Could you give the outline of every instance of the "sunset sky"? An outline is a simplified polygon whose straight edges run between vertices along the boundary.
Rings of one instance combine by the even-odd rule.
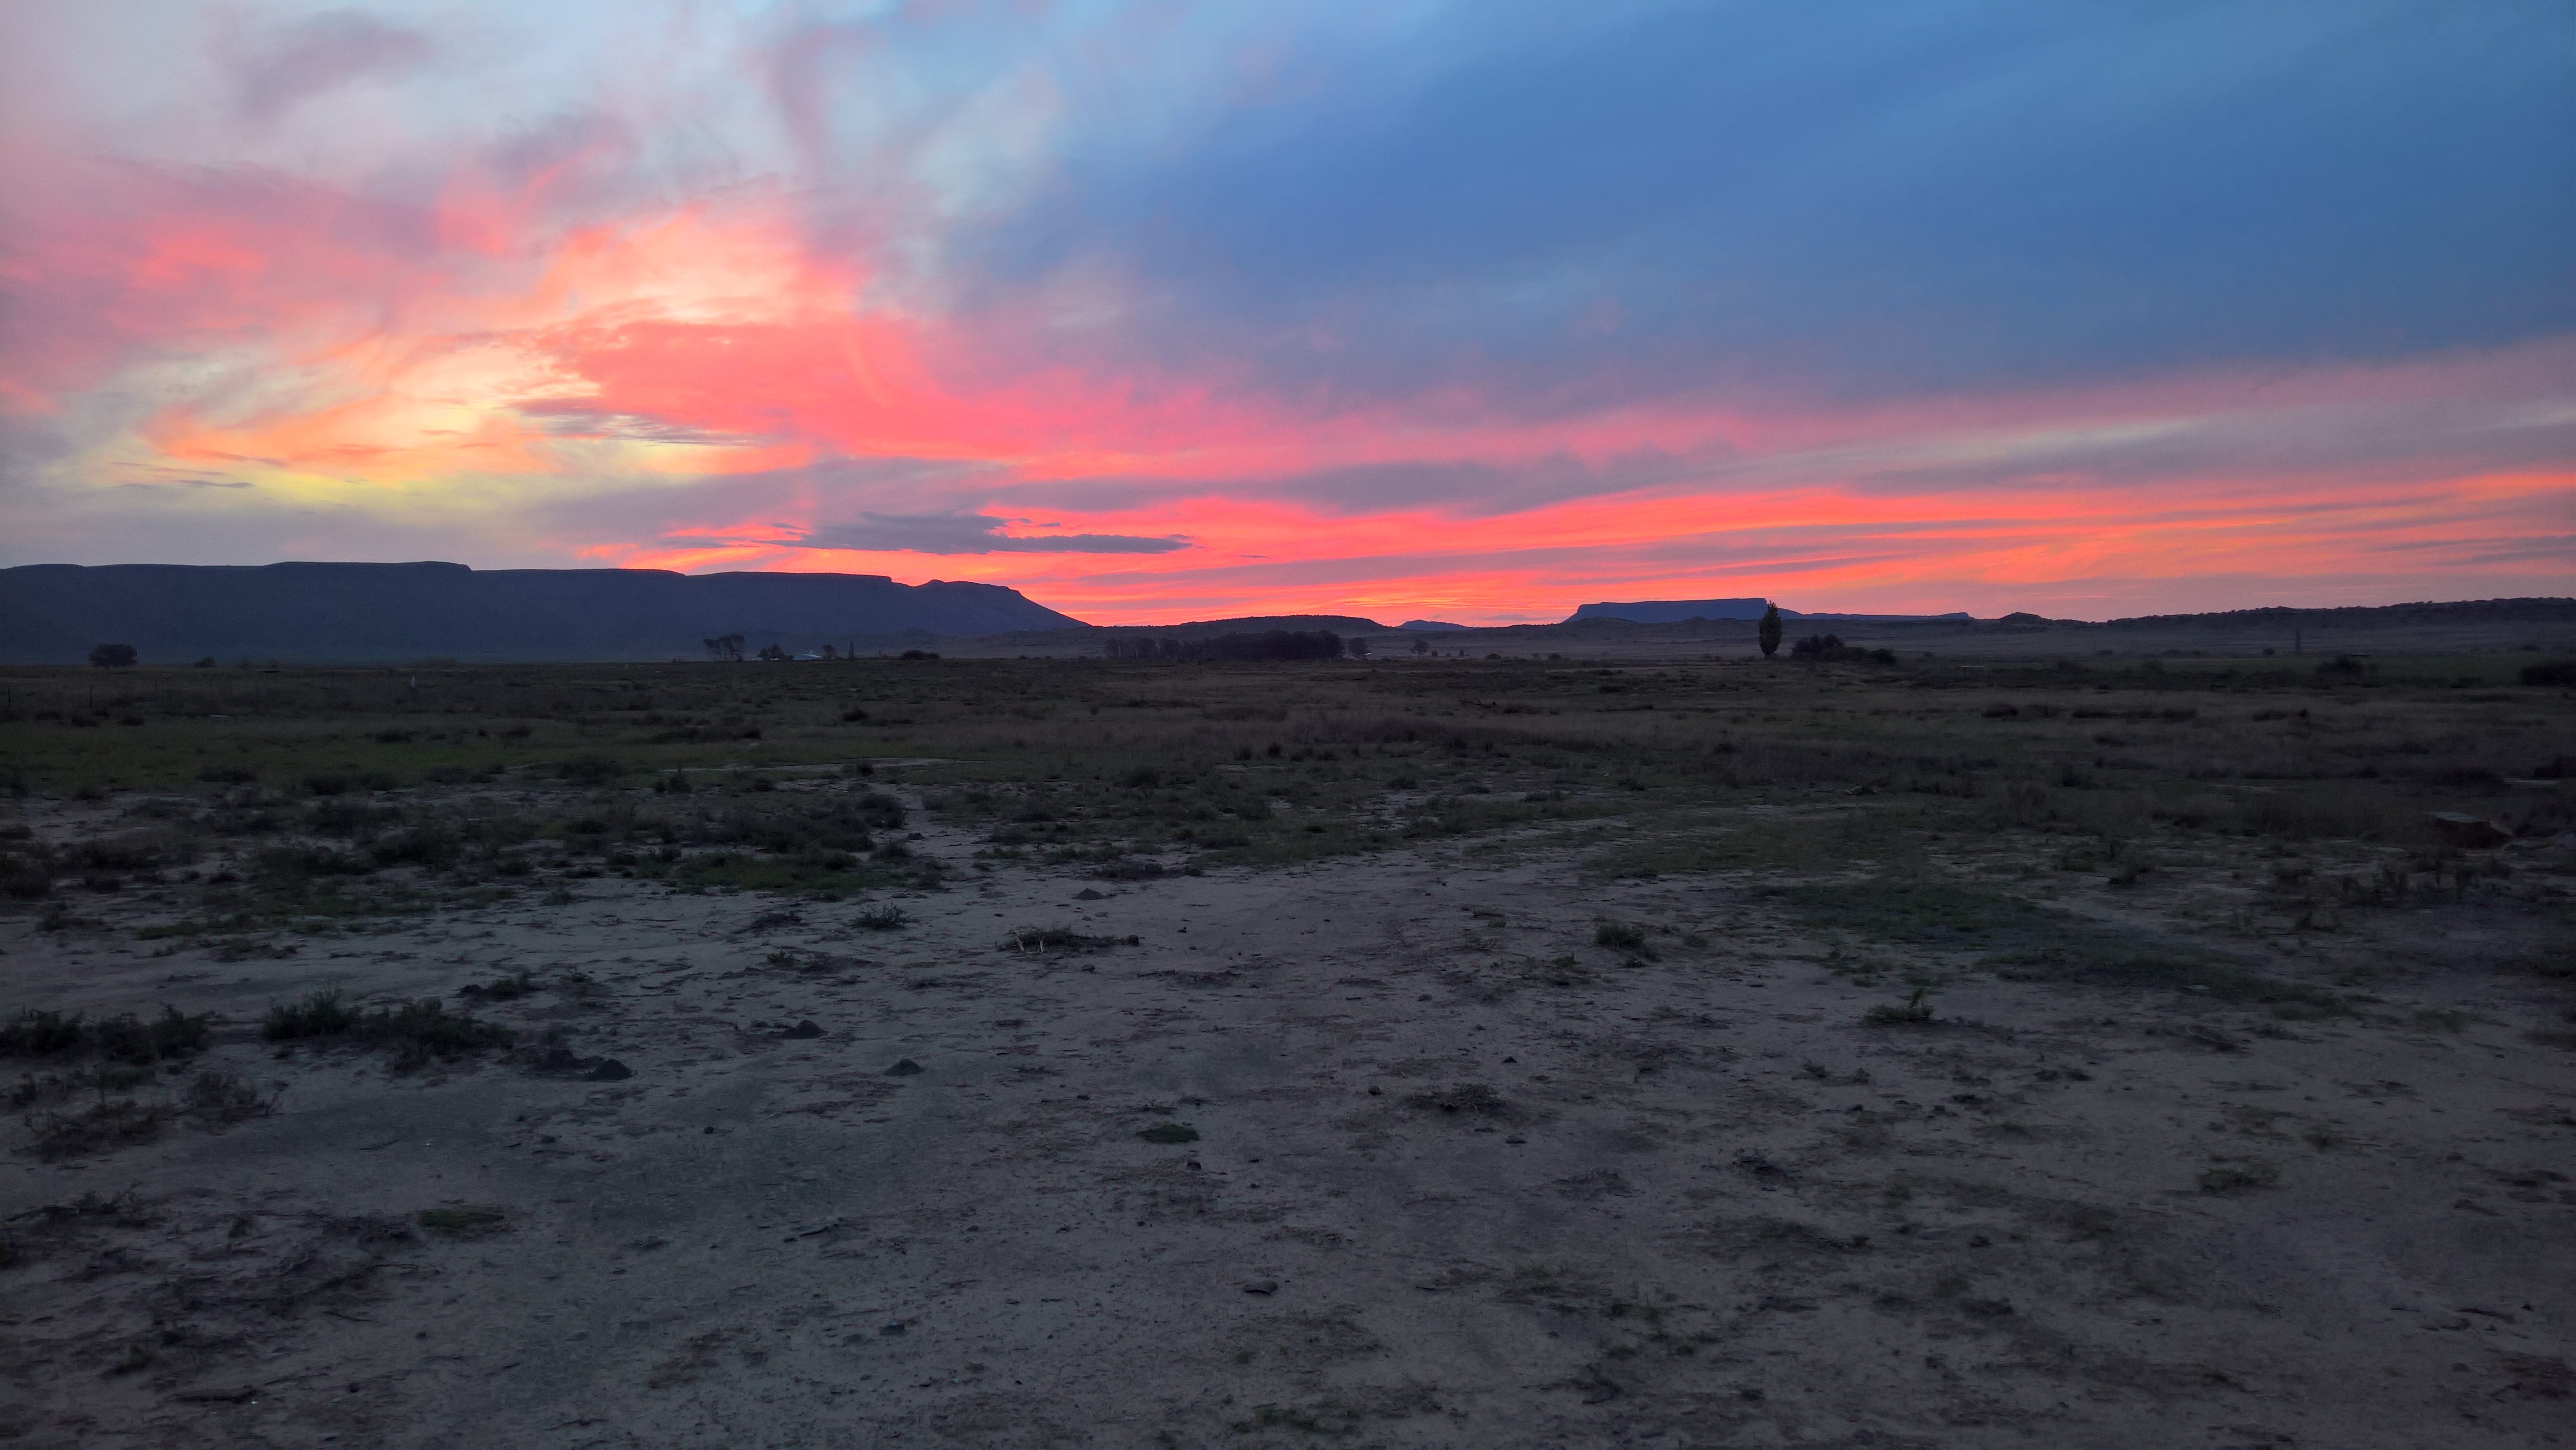
[[[1492,623],[1562,617],[1585,600],[1766,595],[1801,610],[2031,611],[2064,616],[2576,593],[2576,10],[2563,3],[1843,2],[786,4],[448,0],[354,8],[119,0],[0,8],[0,564],[445,559],[496,566],[820,570],[998,582],[1097,623],[1316,610]]]

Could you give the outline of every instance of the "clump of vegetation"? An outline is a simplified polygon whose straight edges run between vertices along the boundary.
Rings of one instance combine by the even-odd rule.
[[[235,1074],[210,1071],[198,1074],[191,1082],[180,1100],[180,1111],[200,1121],[218,1123],[232,1123],[267,1114],[274,1110],[274,1101]]]
[[[2277,1186],[2278,1169],[2267,1163],[2255,1162],[2222,1163],[2203,1171],[2197,1179],[2201,1192],[2213,1194],[2226,1194]]]
[[[15,1057],[46,1057],[66,1055],[78,1049],[85,1040],[80,1015],[67,1016],[59,1012],[24,1009],[0,1029],[0,1055]]]
[[[613,757],[595,752],[584,752],[557,762],[556,771],[557,777],[575,785],[598,786],[612,783],[626,773],[625,765]]]
[[[1657,959],[1644,928],[1631,923],[1604,919],[1596,922],[1595,941],[1597,945],[1625,951],[1648,960]]]
[[[1926,999],[1928,989],[1919,986],[1903,1004],[1880,1004],[1872,1007],[1863,1015],[1863,1022],[1868,1025],[1901,1025],[1927,1023],[1933,1020],[1934,1014]]]
[[[1197,1141],[1201,1136],[1194,1127],[1174,1122],[1163,1122],[1140,1131],[1137,1136],[1147,1142],[1158,1144],[1181,1144]]]
[[[1851,662],[1894,666],[1899,662],[1893,651],[1885,648],[1866,648],[1848,645],[1836,634],[1811,635],[1801,639],[1791,646],[1792,659],[1809,662]]]
[[[345,1037],[393,1052],[397,1068],[415,1067],[509,1045],[516,1037],[510,1029],[465,1015],[447,1013],[437,999],[431,998],[368,1010],[353,1010],[342,1003],[340,991],[330,988],[309,994],[302,1002],[272,1007],[263,1027],[263,1037],[274,1042]]]
[[[1271,630],[1186,639],[1176,634],[1121,630],[1102,643],[1105,658],[1132,660],[1253,662],[1260,661],[1332,660],[1344,655],[1343,640],[1331,631]]]
[[[1001,944],[1001,949],[1023,954],[1058,952],[1081,952],[1099,950],[1123,944],[1136,945],[1139,939],[1133,936],[1124,938],[1080,933],[1064,927],[1025,927],[1013,929]]]
[[[101,1099],[78,1113],[47,1112],[32,1116],[28,1121],[34,1135],[32,1150],[40,1160],[52,1162],[136,1145],[156,1135],[167,1114],[161,1107],[134,1099]]]
[[[499,1002],[516,1000],[541,990],[533,975],[524,968],[517,972],[497,979],[488,984],[469,984],[456,990],[458,996],[472,1000]]]
[[[91,1030],[98,1054],[109,1061],[138,1065],[149,1065],[190,1056],[202,1051],[213,1019],[208,1014],[188,1015],[166,1005],[159,1017],[146,1021],[130,1013],[100,1020]]]
[[[870,930],[896,930],[909,926],[911,919],[901,907],[889,904],[863,908],[851,917],[851,925],[856,928]]]
[[[267,1041],[278,1042],[340,1035],[351,1031],[360,1019],[360,1013],[343,1005],[338,988],[314,991],[299,1003],[272,1005],[263,1024],[262,1035]]]
[[[192,1056],[203,1050],[213,1019],[209,1014],[186,1015],[166,1005],[160,1017],[146,1020],[128,1012],[87,1024],[78,1013],[67,1015],[51,1011],[23,1010],[0,1028],[0,1056],[27,1058],[58,1058],[88,1055],[110,1063],[147,1067]]]
[[[1404,1100],[1405,1106],[1447,1114],[1489,1119],[1515,1119],[1521,1116],[1512,1104],[1489,1085],[1478,1082],[1464,1082],[1409,1095]]]
[[[503,1232],[507,1227],[507,1213],[497,1206],[451,1206],[424,1209],[416,1217],[417,1224],[423,1229],[446,1236],[463,1238],[484,1237]]]

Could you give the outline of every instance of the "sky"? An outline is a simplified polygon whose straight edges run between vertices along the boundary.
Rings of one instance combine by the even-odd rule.
[[[368,7],[121,0],[112,5],[0,4],[0,564],[448,559],[476,566],[773,569],[991,581],[1104,624],[1311,611],[1494,624],[1559,618],[1594,600],[1766,596],[1803,611],[2030,611],[2062,617],[2576,593],[2576,12],[2561,1],[1711,0],[761,4],[715,0],[435,0]]]

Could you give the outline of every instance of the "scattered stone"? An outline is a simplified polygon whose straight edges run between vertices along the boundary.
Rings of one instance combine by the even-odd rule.
[[[782,1037],[789,1039],[807,1040],[820,1038],[824,1035],[823,1031],[812,1019],[804,1019],[782,1033]]]
[[[926,1070],[912,1059],[904,1058],[886,1070],[885,1075],[900,1076],[918,1075]]]

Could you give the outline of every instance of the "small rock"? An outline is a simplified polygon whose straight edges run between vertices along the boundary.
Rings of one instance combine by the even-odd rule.
[[[1242,1287],[1244,1293],[1267,1296],[1275,1293],[1279,1286],[1276,1280],[1261,1280],[1245,1283]]]
[[[1106,894],[1094,889],[1087,887],[1074,895],[1073,899],[1079,901],[1093,901],[1106,899]]]
[[[906,1322],[901,1320],[894,1320],[887,1323],[880,1328],[881,1335],[900,1335],[906,1332]]]
[[[810,1018],[798,1022],[795,1026],[784,1031],[781,1036],[788,1039],[817,1039],[824,1035],[823,1030]]]
[[[885,1075],[903,1076],[916,1075],[926,1071],[923,1067],[912,1059],[904,1058],[886,1070]]]
[[[603,1060],[585,1075],[590,1081],[617,1081],[631,1078],[634,1074],[633,1070],[618,1060],[611,1058]]]
[[[794,1236],[799,1238],[813,1236],[828,1232],[843,1225],[846,1220],[839,1216],[833,1216],[799,1226],[795,1231]]]

